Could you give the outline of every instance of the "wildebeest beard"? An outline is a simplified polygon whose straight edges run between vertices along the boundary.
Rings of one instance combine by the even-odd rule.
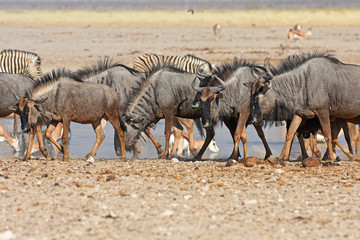
[[[275,108],[270,112],[264,115],[263,118],[266,121],[263,121],[264,126],[272,126],[274,123],[276,127],[282,125],[281,121],[292,119],[294,115],[294,112],[289,111],[284,104],[280,103],[279,101],[275,100]]]

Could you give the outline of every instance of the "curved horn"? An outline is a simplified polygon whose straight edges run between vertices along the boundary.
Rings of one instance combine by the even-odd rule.
[[[259,78],[259,75],[255,72],[255,68],[254,66],[251,70],[251,73],[254,78],[257,79]]]
[[[210,87],[211,91],[217,93],[218,93],[225,89],[225,82],[215,75],[213,75],[219,82],[221,84],[220,88],[219,86]]]
[[[18,95],[11,89],[12,92],[14,96],[17,101],[20,99]]]
[[[267,80],[272,80],[273,79],[273,75],[269,69],[270,68],[266,67],[266,71],[268,75],[270,78]]]
[[[195,77],[191,84],[191,87],[198,92],[201,92],[202,91],[204,87],[202,87],[196,86],[196,83],[197,77]]]
[[[32,97],[32,96],[28,88],[26,88],[26,96],[28,101],[30,101]]]

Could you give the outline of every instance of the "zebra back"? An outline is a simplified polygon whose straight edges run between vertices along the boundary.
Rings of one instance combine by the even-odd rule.
[[[23,51],[19,50],[7,49],[0,52],[0,72],[30,75],[33,79],[39,78],[43,75],[40,67],[41,63],[41,59],[37,54],[30,52]]]
[[[186,57],[180,56],[165,56],[157,54],[145,54],[136,58],[134,62],[134,69],[140,72],[150,72],[154,67],[163,66],[171,66],[182,70],[191,73],[211,74],[211,67],[210,63],[206,62],[206,61],[196,57],[190,55],[184,56]]]

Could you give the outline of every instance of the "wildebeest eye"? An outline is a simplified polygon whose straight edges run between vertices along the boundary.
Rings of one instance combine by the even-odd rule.
[[[258,90],[258,92],[262,93],[264,89],[264,87],[262,85]]]

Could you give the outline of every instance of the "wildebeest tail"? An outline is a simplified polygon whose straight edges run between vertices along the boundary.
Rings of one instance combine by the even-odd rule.
[[[119,114],[119,119],[120,125],[124,132],[128,131],[127,130],[127,126]]]

